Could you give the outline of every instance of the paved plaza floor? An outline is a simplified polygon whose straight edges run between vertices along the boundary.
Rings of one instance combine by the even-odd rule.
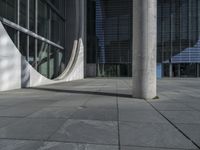
[[[200,149],[200,79],[163,79],[158,81],[158,95],[160,99],[150,100],[143,100],[131,98],[131,80],[127,78],[94,78],[71,82],[26,89],[16,90],[0,93],[0,150],[195,150]]]

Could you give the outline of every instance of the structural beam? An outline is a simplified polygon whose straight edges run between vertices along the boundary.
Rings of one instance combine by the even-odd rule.
[[[156,60],[157,46],[157,0],[133,0],[133,97],[138,98],[146,99],[150,99],[154,98],[157,94],[156,85],[157,87],[156,80],[156,64],[157,58]]]

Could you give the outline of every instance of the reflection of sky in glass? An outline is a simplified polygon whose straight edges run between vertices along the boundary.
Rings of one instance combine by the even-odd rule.
[[[200,63],[200,39],[195,46],[194,44],[194,47],[187,48],[182,51],[176,55],[174,56],[172,56],[172,63]]]
[[[173,63],[200,63],[200,40],[199,36],[200,32],[199,23],[198,21],[200,17],[200,15],[198,12],[198,3],[200,2],[193,0],[189,1],[187,0],[183,0],[169,1],[165,0],[163,1],[158,1],[158,54],[159,62],[161,59],[163,63],[169,63],[170,61]]]

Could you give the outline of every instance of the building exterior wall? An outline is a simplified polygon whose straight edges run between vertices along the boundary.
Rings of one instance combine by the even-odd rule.
[[[200,69],[200,39],[199,41],[200,33],[200,0],[158,0],[157,6],[158,12],[157,22],[158,26],[157,29],[158,33],[157,52],[159,68],[158,75],[164,77],[200,77],[199,67]],[[131,4],[133,0],[112,0],[108,2],[105,0],[87,0],[91,3],[88,4],[88,42],[87,46],[88,56],[87,63],[96,64],[97,72],[96,76],[132,76],[132,57],[131,53],[132,49],[131,42],[132,36],[130,28],[135,20],[128,21],[128,18],[132,18],[132,6]],[[125,34],[127,36],[124,41]]]
[[[158,49],[158,63],[161,63],[163,67],[162,75],[166,77],[200,77],[199,71],[200,61],[200,43],[199,39],[200,35],[200,0],[158,0],[158,41],[157,45]]]
[[[84,45],[85,37],[84,33],[85,27],[85,18],[84,20],[85,12],[85,1],[81,0],[72,0],[67,2],[61,0],[57,1],[33,0],[16,0],[8,1],[0,0],[0,7],[2,7],[0,13],[0,66],[0,91],[35,86],[79,79],[84,79]],[[70,28],[72,34],[70,36],[71,41],[66,41],[67,37],[65,32],[66,28]],[[70,13],[65,11],[69,7],[75,8]],[[72,14],[74,19],[70,23],[67,19]],[[68,47],[65,45],[72,45]]]

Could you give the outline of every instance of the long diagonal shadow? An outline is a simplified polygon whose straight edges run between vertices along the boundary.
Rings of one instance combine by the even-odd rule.
[[[29,89],[39,90],[46,91],[57,92],[64,93],[68,93],[83,94],[88,94],[95,95],[110,96],[115,96],[125,98],[132,98],[132,95],[127,94],[115,93],[98,92],[96,91],[84,91],[70,90],[54,89],[50,88],[34,87],[30,88]]]

